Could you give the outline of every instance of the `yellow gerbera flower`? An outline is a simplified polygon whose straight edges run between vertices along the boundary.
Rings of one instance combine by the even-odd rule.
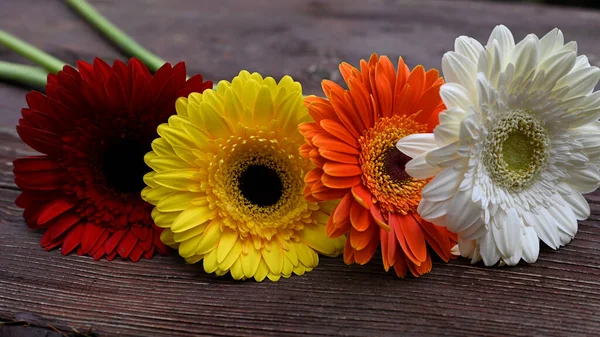
[[[154,171],[145,176],[146,187],[142,192],[142,198],[155,206],[152,216],[157,226],[164,228],[161,241],[178,250],[188,263],[202,262],[206,272],[221,275],[230,272],[234,279],[253,278],[260,282],[266,277],[273,281],[296,274],[300,276],[318,265],[318,253],[337,257],[343,250],[344,238],[331,239],[326,236],[325,226],[329,215],[335,204],[311,202],[303,199],[304,175],[312,169],[312,163],[300,155],[299,148],[305,140],[297,129],[298,124],[311,120],[303,103],[301,85],[286,75],[278,83],[271,77],[263,78],[260,74],[243,71],[231,82],[221,81],[216,89],[192,94],[187,98],[180,98],[176,104],[177,115],[170,117],[169,122],[158,127],[159,138],[152,143],[153,151],[146,155],[145,161]]]

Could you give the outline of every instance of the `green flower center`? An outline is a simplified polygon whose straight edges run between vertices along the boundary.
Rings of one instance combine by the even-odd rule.
[[[497,121],[493,126],[486,140],[483,161],[493,182],[511,191],[518,192],[528,187],[535,182],[539,174],[546,164],[548,155],[549,139],[546,130],[540,121],[526,111],[522,110],[516,110],[508,113]]]

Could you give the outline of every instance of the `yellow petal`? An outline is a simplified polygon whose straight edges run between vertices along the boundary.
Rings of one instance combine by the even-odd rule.
[[[287,260],[291,261],[290,262],[293,266],[297,266],[299,262],[298,259],[297,253],[295,247],[295,245],[290,245],[290,249],[288,251],[284,251],[284,254]]]
[[[155,208],[162,212],[169,212],[182,211],[189,207],[191,203],[192,199],[196,198],[199,195],[195,193],[183,192],[174,192],[167,195],[160,199]]]
[[[190,207],[180,213],[175,219],[172,224],[171,229],[174,233],[179,233],[200,225],[214,217],[214,213],[206,206],[199,206],[195,207]]]
[[[200,106],[201,108],[201,118],[205,127],[207,132],[214,138],[225,138],[229,137],[233,133],[229,125],[222,115],[217,111],[209,104],[203,101]]]
[[[180,213],[178,212],[161,212],[155,209],[154,209],[151,214],[154,221],[157,226],[163,228],[167,228],[171,227],[172,224],[175,219]]]
[[[284,132],[292,134],[297,132],[299,110],[302,114],[307,113],[307,108],[303,104],[302,99],[302,95],[299,93],[293,92],[285,98],[278,109],[278,116],[277,116],[283,131]]]
[[[181,125],[182,129],[194,143],[198,149],[204,152],[210,152],[214,151],[214,147],[213,143],[209,139],[208,134],[201,130],[196,126],[191,124]],[[190,150],[194,150],[192,147]]]
[[[243,123],[247,123],[247,120],[241,119],[244,115],[244,108],[238,96],[235,91],[231,88],[227,88],[225,96],[224,108],[227,113],[232,121],[237,121]]]
[[[314,262],[313,260],[312,249],[302,243],[297,243],[299,244],[295,244],[296,250],[300,264],[302,264],[306,266],[313,266]]]
[[[225,259],[236,242],[238,238],[238,232],[229,228],[225,228],[222,233],[221,238],[218,244],[217,253],[217,262],[222,263],[224,259]]]
[[[212,273],[216,271],[218,267],[218,265],[216,257],[216,249],[213,249],[213,250],[204,255],[203,261],[203,265],[204,269],[207,273]]]
[[[255,125],[268,125],[273,118],[273,113],[274,111],[272,98],[270,90],[267,86],[261,86],[258,92],[254,108],[254,119]]]
[[[253,80],[250,80],[245,83],[244,88],[240,97],[240,99],[244,107],[247,108],[253,109],[255,105],[257,94],[259,90],[259,86],[257,82]]]
[[[273,282],[277,282],[281,277],[281,275],[279,274],[273,274],[269,273],[268,275],[267,273],[267,277]]]
[[[302,264],[298,264],[298,266],[295,266],[293,272],[297,275],[303,275],[306,271],[307,268]]]
[[[221,114],[223,113],[223,104],[222,100],[218,94],[213,90],[205,90],[203,93],[203,102],[205,102],[210,105],[215,110]]]
[[[167,156],[157,156],[153,158],[146,160],[145,161],[148,166],[154,170],[158,172],[173,170],[193,168],[194,167],[185,162],[182,162],[179,156],[175,155],[169,155]]]
[[[202,255],[195,255],[191,257],[189,257],[185,259],[188,264],[194,264],[201,260],[204,256]]]
[[[311,224],[305,226],[298,234],[301,239],[305,244],[319,252],[325,255],[331,256],[336,254],[336,247],[333,240],[327,236],[325,226],[321,225]]]
[[[242,268],[244,274],[247,279],[255,275],[261,261],[261,254],[250,245],[247,254],[242,254],[240,258],[241,258]]]
[[[179,255],[183,257],[183,258],[187,258],[191,257],[195,255],[196,245],[197,247],[198,240],[190,239],[192,240],[188,240],[181,242],[178,248]]]
[[[158,184],[165,187],[170,188],[174,190],[185,191],[189,191],[189,186],[198,183],[197,179],[195,177],[198,171],[193,169],[188,170],[181,170],[173,171],[157,172],[154,176],[154,181]]]
[[[275,80],[271,77],[266,77],[263,82],[262,84],[263,86],[267,86],[270,91],[272,97],[274,98],[277,96],[278,90],[277,84]]]
[[[285,258],[283,263],[282,274],[284,277],[288,277],[292,274],[294,266],[292,264],[287,258]]]
[[[226,270],[230,269],[233,264],[240,258],[242,249],[242,245],[240,241],[238,240],[237,240],[225,259],[220,263],[220,269],[224,269]]]
[[[242,266],[240,261],[239,259],[231,266],[230,271],[230,272],[232,276],[235,280],[240,280],[244,278],[244,275],[242,271]]]
[[[185,148],[194,147],[194,143],[182,129],[173,127],[167,124],[161,124],[157,129],[158,134],[166,141],[172,146],[180,146]]]
[[[222,232],[220,226],[220,221],[212,221],[207,227],[205,231],[201,237],[197,247],[196,254],[205,254],[214,249],[217,245],[221,237]],[[216,248],[214,253],[217,254]],[[216,254],[215,257],[216,260]]]
[[[208,222],[205,222],[204,224],[197,226],[185,231],[173,234],[173,240],[176,242],[181,242],[192,239],[193,238],[197,241],[199,240],[199,236],[204,232],[207,226]]]
[[[174,246],[178,245],[178,243],[174,241],[174,236],[172,232],[170,230],[166,229],[167,230],[163,230],[160,236],[160,240],[165,244],[169,246]]]
[[[254,272],[254,277],[257,282],[262,282],[269,272],[269,269],[264,260],[261,259],[261,260],[255,273]]]
[[[156,138],[158,139],[153,140],[151,144],[152,150],[159,156],[163,156],[174,155],[174,151],[173,151],[171,146],[165,139],[161,138]]]
[[[180,97],[176,102],[176,111],[178,115],[182,116],[186,116],[188,115],[187,111],[188,105],[188,99],[184,97]]]
[[[272,243],[270,251],[263,248],[261,254],[269,269],[273,274],[280,274],[282,270],[283,266],[284,255],[283,251],[279,245]]]

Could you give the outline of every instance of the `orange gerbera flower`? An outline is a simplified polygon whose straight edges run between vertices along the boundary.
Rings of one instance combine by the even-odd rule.
[[[359,70],[346,63],[340,64],[340,71],[349,89],[345,90],[332,81],[324,80],[322,86],[327,99],[311,96],[305,98],[304,102],[315,122],[300,124],[300,130],[308,142],[300,148],[302,155],[312,160],[317,166],[306,175],[305,197],[310,200],[321,201],[342,198],[327,222],[327,234],[332,237],[348,234],[344,252],[344,262],[364,264],[370,260],[380,243],[384,267],[387,272],[392,265],[398,277],[403,277],[409,269],[415,277],[430,272],[432,265],[427,244],[446,262],[451,258],[451,249],[456,243],[456,235],[419,217],[416,211],[421,198],[421,191],[428,181],[412,178],[403,169],[410,158],[399,151],[395,146],[398,140],[410,134],[431,132],[438,123],[438,114],[445,108],[439,94],[439,88],[444,83],[437,70],[433,69],[426,72],[422,66],[417,66],[411,72],[400,57],[397,72],[387,56],[379,57],[374,53],[369,61],[361,60]]]

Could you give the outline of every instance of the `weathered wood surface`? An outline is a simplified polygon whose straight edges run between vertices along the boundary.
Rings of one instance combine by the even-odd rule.
[[[309,274],[273,283],[237,282],[204,274],[200,266],[188,265],[174,254],[134,263],[118,260],[110,262],[72,255],[64,257],[57,251],[45,252],[38,246],[42,233],[28,230],[14,201],[19,192],[13,182],[11,160],[31,152],[13,132],[27,90],[0,83],[0,321],[26,321],[35,326],[87,333],[90,328],[101,336],[255,335],[260,336],[314,335],[381,336],[401,335],[544,336],[593,336],[600,330],[600,192],[589,196],[593,215],[581,224],[575,241],[557,252],[544,247],[536,265],[521,264],[512,268],[486,268],[460,260],[445,264],[435,261],[432,273],[417,279],[410,277],[402,280],[383,272],[379,257],[366,266],[345,266],[341,258],[322,258],[320,266]],[[99,0],[90,2],[133,37],[171,62],[186,60],[190,73],[200,72],[210,79],[230,78],[243,68],[278,77],[286,73],[301,81],[308,93],[317,93],[322,77],[337,77],[337,63],[344,60],[355,64],[373,52],[405,57],[407,63],[438,67],[442,53],[452,48],[454,37],[465,34],[485,41],[494,24],[505,23],[520,40],[528,32],[543,34],[555,26],[562,28],[568,40],[576,40],[593,63],[600,66],[600,12],[538,6],[459,1],[243,1],[192,1]],[[77,59],[92,60],[95,55],[107,59],[124,58],[81,21],[59,1],[37,0],[0,0],[0,28],[20,36],[71,63]],[[12,326],[0,327],[0,336],[59,336],[55,332]],[[0,47],[0,59],[20,62],[24,60]]]

